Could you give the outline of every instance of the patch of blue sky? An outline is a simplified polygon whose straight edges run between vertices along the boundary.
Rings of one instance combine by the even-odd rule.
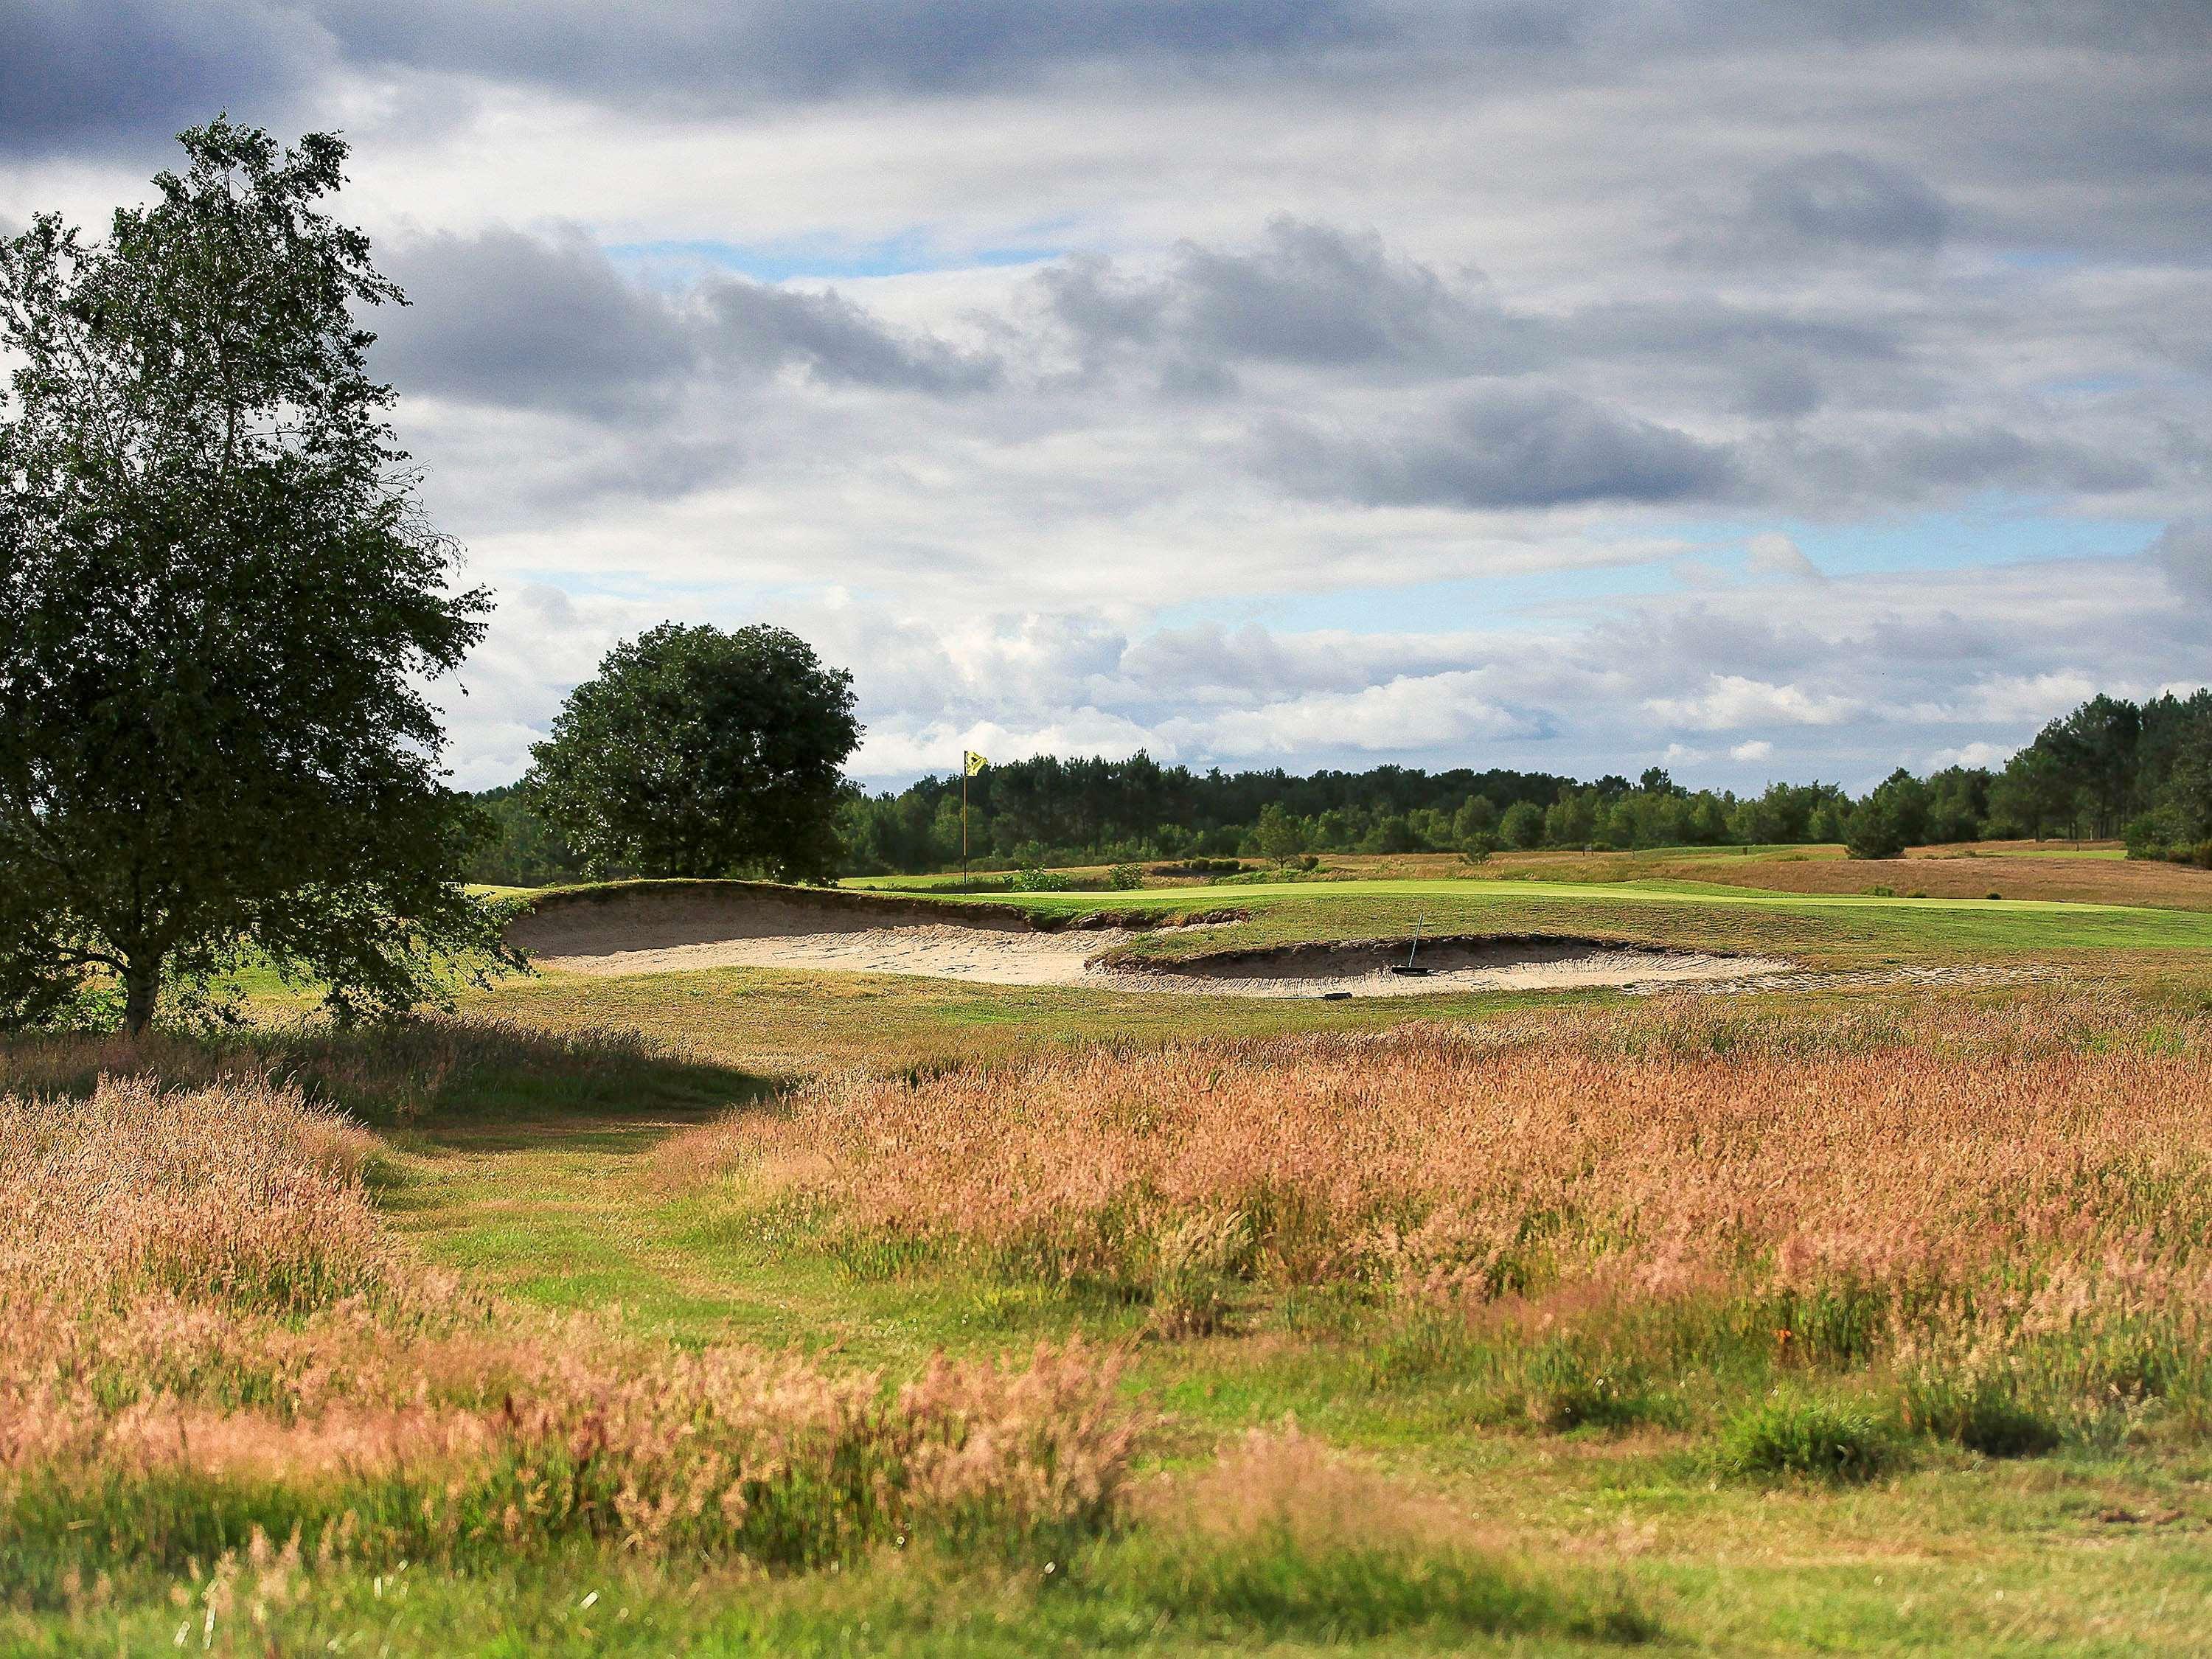
[[[2058,379],[2042,383],[2040,389],[2047,394],[2057,396],[2103,396],[2136,392],[2145,385],[2142,377],[2130,374],[2112,374]]]
[[[1602,609],[1609,602],[1659,596],[1715,581],[1723,586],[1782,579],[1752,575],[1747,544],[1758,534],[1786,534],[1823,574],[1834,577],[1952,570],[2046,560],[2130,556],[2141,554],[2163,527],[2159,520],[2064,518],[2019,499],[1991,499],[1960,511],[1841,525],[1790,520],[1696,521],[1639,526],[1639,538],[1675,544],[1680,550],[1637,562],[1315,592],[1208,597],[1164,606],[1153,619],[1161,627],[1261,625],[1276,631],[1340,630],[1362,634],[1553,630],[1573,614]]]
[[[686,280],[708,272],[735,273],[768,283],[802,280],[874,278],[947,270],[1012,266],[1044,262],[1066,252],[1065,246],[1046,240],[969,247],[949,246],[927,232],[917,230],[871,242],[819,235],[749,244],[714,240],[670,240],[606,245],[603,250],[612,261],[648,279]]]
[[[1958,569],[2051,559],[2129,556],[2141,553],[2163,526],[2160,520],[2074,517],[2053,512],[2045,504],[2012,496],[1990,496],[1960,510],[1839,524],[1802,520],[1716,520],[1664,526],[1659,532],[1698,545],[1698,556],[1723,562],[1741,553],[1751,537],[1764,533],[1786,534],[1823,573],[1831,576]]]

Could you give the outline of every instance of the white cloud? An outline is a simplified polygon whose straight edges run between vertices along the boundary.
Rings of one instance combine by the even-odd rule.
[[[1969,768],[2001,769],[2014,751],[2015,747],[1982,740],[1955,747],[1935,750],[1928,755],[1924,763],[1926,769],[1936,770],[1956,765]]]
[[[1910,710],[1911,717],[1926,722],[2043,722],[2061,714],[2103,690],[2119,695],[2133,695],[2133,687],[2076,667],[2030,675],[2000,675],[1987,677],[1966,687],[1958,696],[1947,702],[1917,704]]]
[[[1796,685],[1771,684],[1739,675],[1710,674],[1705,692],[1688,697],[1645,699],[1644,707],[1664,724],[1698,730],[1728,730],[1771,720],[1803,726],[1834,726],[1850,717],[1861,705],[1849,698],[1809,692]]]
[[[615,639],[664,619],[785,623],[854,671],[870,735],[856,766],[885,781],[969,747],[1167,753],[1198,763],[1468,763],[1609,772],[1669,740],[1671,764],[1872,780],[1909,755],[2006,748],[2088,694],[2206,680],[2212,272],[2200,156],[2177,142],[2201,104],[2202,9],[1947,7],[1834,23],[1837,9],[1592,3],[1547,29],[1510,4],[1034,5],[948,53],[945,6],[888,5],[872,29],[823,28],[812,8],[313,8],[93,1],[27,24],[0,100],[0,221],[54,205],[94,226],[173,155],[161,132],[227,102],[283,125],[342,125],[358,143],[344,207],[416,283],[418,313],[387,322],[404,437],[426,466],[428,505],[506,599],[449,710],[462,781],[512,778],[564,692]],[[1896,551],[1815,562],[1773,523]],[[2144,526],[2132,549],[2099,539],[2112,521]]]
[[[1801,580],[1821,580],[1822,574],[1790,537],[1778,533],[1763,533],[1752,537],[1747,544],[1749,568],[1754,575],[1776,576]]]
[[[1240,759],[1279,759],[1332,750],[1352,750],[1376,755],[1463,746],[1535,732],[1535,722],[1488,702],[1481,694],[1482,677],[1466,672],[1399,678],[1351,693],[1322,692],[1194,721],[1169,720],[1162,729],[1177,735],[1179,748]]]

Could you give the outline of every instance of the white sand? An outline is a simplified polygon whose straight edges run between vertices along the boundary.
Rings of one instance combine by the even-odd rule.
[[[1419,976],[1399,975],[1386,969],[1273,976],[1260,963],[1244,972],[1097,974],[1096,982],[1121,982],[1121,988],[1252,997],[1311,997],[1338,992],[1359,999],[1473,992],[1614,988],[1655,989],[1671,984],[1723,982],[1790,973],[1790,964],[1775,960],[1574,946],[1569,955],[1535,946],[1526,959],[1510,960],[1514,948],[1504,945],[1485,963],[1443,968]]]
[[[951,978],[1001,984],[1075,984],[1091,979],[1104,982],[1121,976],[1091,972],[1090,958],[1129,935],[1100,931],[1055,933],[1006,932],[969,927],[939,925],[792,933],[575,955],[544,955],[537,959],[548,970],[599,975],[627,975],[728,966],[837,969]]]

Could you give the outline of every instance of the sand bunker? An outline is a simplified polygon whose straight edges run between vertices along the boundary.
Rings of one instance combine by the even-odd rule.
[[[1654,989],[1672,984],[1738,981],[1790,973],[1793,965],[1774,959],[1733,957],[1556,939],[1453,939],[1426,943],[1413,954],[1419,975],[1399,974],[1409,954],[1404,943],[1297,945],[1267,951],[1224,952],[1171,964],[1118,963],[1099,981],[1125,981],[1129,988],[1261,997],[1340,995],[1364,998],[1497,990],[1528,990],[1605,987]]]
[[[1772,977],[1792,968],[1775,959],[1718,957],[1559,939],[1443,939],[1423,945],[1415,960],[1430,972],[1411,977],[1391,971],[1406,960],[1403,943],[1342,944],[1215,953],[1171,963],[1100,958],[1138,934],[1113,927],[1036,932],[1018,911],[975,906],[949,912],[944,906],[831,896],[799,900],[740,890],[703,895],[696,890],[557,904],[517,920],[509,933],[547,970],[612,977],[734,965],[897,974],[1000,984],[1083,985],[1137,993],[1274,997],[1376,997],[1591,987],[1645,988]]]
[[[1091,958],[1128,935],[1106,933],[1022,933],[990,928],[940,925],[799,933],[574,955],[540,955],[535,959],[550,970],[600,975],[625,975],[726,966],[743,966],[915,975],[1005,984],[1070,984],[1113,977],[1090,970]]]

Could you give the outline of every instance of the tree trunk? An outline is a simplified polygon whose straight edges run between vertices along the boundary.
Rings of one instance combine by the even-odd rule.
[[[127,1034],[134,1037],[143,1036],[149,1027],[155,1012],[160,987],[160,963],[158,958],[149,963],[133,958],[125,975],[125,1022]]]

